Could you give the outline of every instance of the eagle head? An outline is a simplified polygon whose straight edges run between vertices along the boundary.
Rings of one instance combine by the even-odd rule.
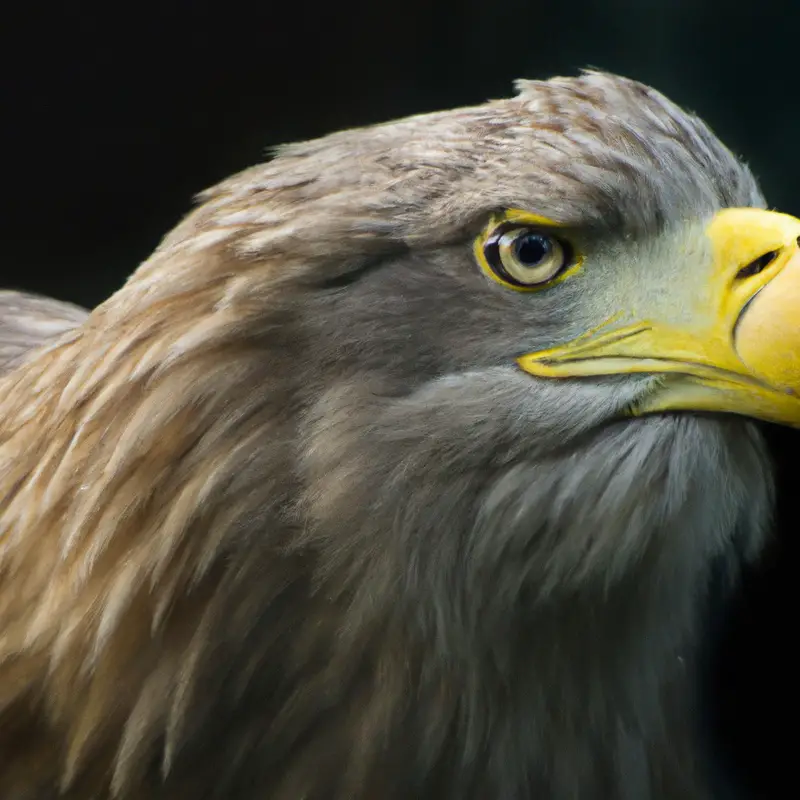
[[[647,86],[591,71],[575,78],[519,82],[516,96],[470,108],[418,116],[281,148],[275,158],[213,187],[113,298],[11,364],[0,382],[0,783],[3,797],[357,799],[710,798],[694,713],[696,652],[712,571],[754,557],[762,546],[772,503],[770,468],[757,420],[800,425],[800,220],[768,210],[752,174],[702,123]]]

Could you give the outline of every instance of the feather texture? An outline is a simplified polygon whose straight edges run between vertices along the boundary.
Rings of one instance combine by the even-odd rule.
[[[763,203],[751,174],[700,123],[645,86],[591,72],[579,78],[523,84],[517,98],[341,134],[283,149],[272,162],[242,173],[210,191],[119,292],[89,315],[23,298],[0,322],[6,373],[0,380],[0,796],[9,798],[334,799],[596,797],[638,800],[708,797],[691,724],[691,661],[711,565],[758,552],[768,522],[772,485],[758,430],[748,421],[687,416],[626,420],[623,412],[653,385],[649,376],[553,384],[520,375],[512,356],[580,326],[583,295],[533,304],[488,288],[470,257],[475,226],[500,205],[529,208],[595,232],[599,266],[648,265],[679,241],[686,224],[724,205]]]
[[[56,338],[60,335],[80,325],[86,318],[87,312],[74,305],[19,292],[0,291],[0,374],[11,369],[31,351]]]

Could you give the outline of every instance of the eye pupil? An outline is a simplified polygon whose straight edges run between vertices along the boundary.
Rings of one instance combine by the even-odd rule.
[[[528,233],[519,237],[516,241],[514,247],[514,253],[520,264],[530,267],[535,267],[547,258],[552,249],[551,241],[546,237],[536,233]]]

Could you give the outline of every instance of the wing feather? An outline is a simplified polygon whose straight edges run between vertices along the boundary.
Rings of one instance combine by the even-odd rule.
[[[75,305],[45,297],[13,291],[0,291],[0,376],[8,372],[30,352],[83,323],[89,314],[86,310]]]

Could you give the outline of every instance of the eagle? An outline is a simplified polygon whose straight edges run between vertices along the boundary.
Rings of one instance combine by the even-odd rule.
[[[774,489],[762,423],[800,427],[800,219],[768,209],[752,172],[697,118],[643,84],[597,70],[518,84],[512,97],[343,132],[279,148],[274,157],[211,188],[114,295],[92,311],[18,292],[0,293],[0,797],[9,800],[114,798],[120,800],[593,800],[707,800],[714,793],[698,713],[698,670],[712,575],[731,576],[761,552],[769,534]]]

